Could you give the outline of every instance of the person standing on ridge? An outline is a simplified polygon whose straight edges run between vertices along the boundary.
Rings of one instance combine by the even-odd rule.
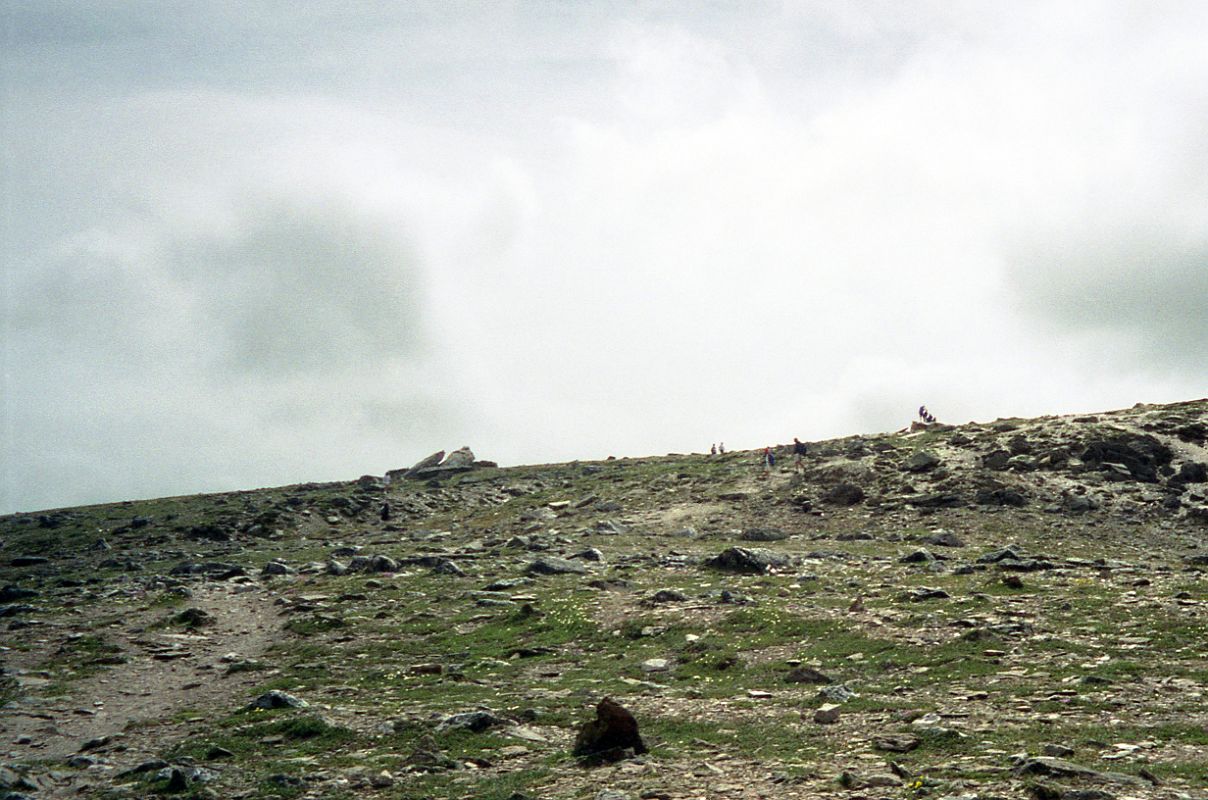
[[[807,453],[807,445],[794,436],[793,454],[794,452],[794,472],[800,471],[804,475],[804,458]]]

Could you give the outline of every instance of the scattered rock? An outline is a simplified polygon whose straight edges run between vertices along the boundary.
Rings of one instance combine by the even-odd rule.
[[[882,735],[873,738],[873,745],[875,749],[887,752],[906,753],[918,748],[922,741],[917,737],[909,735]]]
[[[549,575],[572,574],[588,574],[588,568],[579,562],[555,557],[541,557],[529,564],[526,568],[526,572],[530,574]]]
[[[788,533],[782,530],[773,528],[750,528],[743,531],[740,537],[742,541],[761,542],[766,542],[781,541],[788,538]]]
[[[455,729],[462,729],[477,733],[484,731],[490,728],[504,725],[506,721],[490,711],[478,710],[478,711],[459,713],[447,717],[438,724],[437,732]]]
[[[27,555],[25,556],[18,556],[11,559],[9,563],[11,567],[25,567],[36,566],[49,563],[50,559],[48,557]]]
[[[308,707],[309,703],[294,696],[279,690],[271,690],[254,699],[246,708],[251,709],[261,709],[265,710],[285,708],[303,708]]]
[[[901,597],[906,600],[913,602],[919,602],[937,599],[946,599],[950,597],[949,593],[941,589],[922,586],[913,589]]]
[[[923,450],[919,450],[914,453],[903,462],[902,467],[905,471],[916,473],[926,472],[934,469],[940,465],[941,461],[938,456],[929,451]]]
[[[829,684],[833,682],[833,679],[821,672],[810,667],[795,667],[786,676],[785,681],[789,683],[824,684]]]
[[[918,549],[898,559],[900,563],[925,563],[936,561],[936,556],[926,549]]]
[[[775,569],[786,567],[790,565],[790,560],[787,556],[765,549],[731,547],[716,556],[705,561],[704,565],[711,568],[731,572],[760,574],[769,572]]]
[[[215,623],[214,617],[208,612],[202,609],[194,607],[190,607],[173,616],[173,621],[177,624],[192,628],[196,628],[210,626]]]
[[[925,538],[923,541],[930,545],[954,548],[964,548],[966,543],[953,533],[946,531],[941,531]]]
[[[822,496],[822,502],[832,505],[845,506],[852,506],[863,502],[866,498],[865,490],[857,484],[843,482],[835,485],[826,490]]]
[[[1032,758],[1023,758],[1014,768],[1014,773],[1018,776],[1046,776],[1062,778],[1075,778],[1092,781],[1137,785],[1144,785],[1146,781],[1129,775],[1112,772],[1100,772],[1085,766],[1054,757],[1041,756]]]

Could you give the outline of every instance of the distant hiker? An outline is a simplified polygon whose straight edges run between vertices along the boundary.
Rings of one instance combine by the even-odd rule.
[[[807,445],[794,436],[794,444],[793,448],[794,458],[794,472],[800,471],[804,474],[804,457],[807,453]]]
[[[765,447],[763,455],[763,461],[765,478],[769,474],[774,467],[775,463],[775,455],[770,447]]]
[[[384,502],[380,509],[380,519],[384,522],[389,521],[391,517],[391,508],[389,502]]]
[[[932,424],[936,422],[936,418],[929,412],[925,415],[925,422],[928,424]]]
[[[710,455],[717,455],[718,453],[718,448],[716,444],[717,443],[715,443],[711,445]]]
[[[918,414],[921,420],[927,422],[928,412],[925,406],[921,405],[918,410]]]
[[[726,452],[725,445],[724,447],[724,442],[718,444],[718,450],[719,454],[725,454]]]

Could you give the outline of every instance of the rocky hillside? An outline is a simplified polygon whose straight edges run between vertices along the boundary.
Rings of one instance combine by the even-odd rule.
[[[1208,790],[1208,400],[1083,416],[1001,420],[812,443],[800,475],[786,447],[770,472],[753,452],[499,468],[464,449],[379,478],[18,514],[0,518],[1,797],[428,798],[651,800],[702,798],[1205,798]]]

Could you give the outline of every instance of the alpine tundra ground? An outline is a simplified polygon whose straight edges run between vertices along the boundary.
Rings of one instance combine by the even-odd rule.
[[[801,476],[786,449],[766,476],[757,453],[690,455],[500,468],[463,458],[412,475],[56,510],[0,517],[1,788],[9,797],[510,798],[1048,798],[1075,800],[1208,798],[1208,400],[1076,417],[1007,420],[812,443]],[[577,733],[606,696],[632,711],[649,752],[585,761],[571,755]]]

